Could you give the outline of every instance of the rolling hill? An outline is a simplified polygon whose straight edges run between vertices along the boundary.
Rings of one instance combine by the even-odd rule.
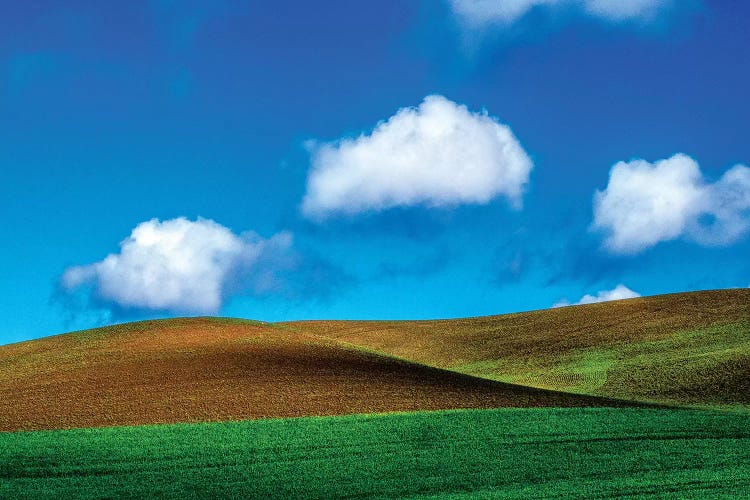
[[[554,390],[668,404],[720,407],[747,407],[750,403],[750,289],[734,289],[665,295],[497,316],[435,321],[315,321],[284,323],[277,326],[293,331],[308,333],[367,348],[424,364],[488,379]]]
[[[55,336],[0,347],[0,430],[41,429],[228,420],[463,408],[621,406],[629,401],[678,405],[746,408],[750,403],[750,290],[725,290],[660,296],[491,317],[430,321],[319,321],[272,324],[232,319],[196,318],[139,322]]]
[[[375,354],[307,334],[287,331],[257,322],[203,318],[140,322],[67,334],[0,347],[0,430],[50,429],[178,422],[224,421],[268,417],[284,417],[459,408],[609,406],[620,406],[626,403],[521,387],[472,377]]]

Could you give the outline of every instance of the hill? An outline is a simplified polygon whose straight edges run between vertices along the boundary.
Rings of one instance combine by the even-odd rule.
[[[544,406],[617,406],[623,403],[504,384],[424,366],[356,349],[303,333],[290,332],[261,323],[232,320],[195,318],[140,322],[56,336],[0,347],[0,430],[45,429],[178,422],[222,421],[243,419],[439,409]]]
[[[279,324],[281,328],[318,335],[429,365],[494,380],[562,391],[652,402],[704,406],[750,406],[750,289],[734,289],[665,295],[498,316],[436,321],[311,321]]]

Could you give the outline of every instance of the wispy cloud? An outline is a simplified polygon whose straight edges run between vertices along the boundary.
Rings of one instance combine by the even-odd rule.
[[[606,234],[605,247],[614,253],[635,254],[659,243],[684,237],[705,245],[726,245],[742,237],[750,228],[750,168],[737,164],[713,184],[705,180],[696,161],[684,154],[677,154],[670,158],[652,163],[642,160],[618,163],[612,167],[606,189],[595,194],[593,228]]]
[[[521,206],[524,187],[528,181],[532,162],[508,126],[484,112],[471,112],[465,107],[438,95],[428,96],[417,108],[403,108],[386,121],[379,123],[369,135],[311,146],[312,165],[302,206],[303,213],[309,218],[321,219],[336,213],[350,214],[419,205],[431,207],[455,206],[461,204],[484,204],[498,196],[503,196],[515,207]]]
[[[583,7],[585,12],[589,14],[605,20],[616,22],[635,20],[649,20],[654,18],[659,12],[668,7],[672,3],[671,0],[583,0]]]
[[[500,27],[510,25],[518,21],[535,9],[550,11],[554,9],[574,9],[586,15],[610,22],[647,21],[653,18],[671,4],[671,0],[448,0],[454,13],[462,23],[471,28]]]

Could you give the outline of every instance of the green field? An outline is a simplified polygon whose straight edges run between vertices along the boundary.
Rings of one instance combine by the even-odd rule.
[[[614,343],[610,346],[577,350],[549,357],[533,371],[523,364],[497,360],[488,372],[482,372],[481,364],[476,367],[455,367],[457,371],[511,383],[593,395],[603,395],[629,400],[651,401],[674,405],[688,405],[721,408],[733,407],[741,409],[750,407],[750,379],[746,375],[750,369],[750,322],[740,322],[706,328],[681,330],[664,339],[646,341]]]
[[[0,433],[0,498],[91,497],[147,496],[152,497],[295,497],[316,498],[376,496],[385,497],[459,497],[470,494],[486,497],[525,497],[674,494],[680,498],[737,497],[750,492],[750,416],[743,414],[661,409],[541,409],[537,408],[432,412],[401,414],[263,420],[226,423],[185,424],[48,431]]]

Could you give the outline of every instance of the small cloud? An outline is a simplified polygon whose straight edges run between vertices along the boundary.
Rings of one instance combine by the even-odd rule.
[[[551,10],[557,8],[570,8],[579,10],[582,14],[610,22],[647,21],[652,19],[671,4],[671,0],[448,0],[454,13],[463,24],[470,28],[480,28],[492,26],[508,26],[520,20],[530,12],[535,9]]]
[[[336,213],[351,214],[411,206],[448,207],[464,204],[485,204],[498,196],[504,196],[515,208],[520,208],[524,189],[533,165],[530,159],[510,129],[485,112],[476,113],[439,95],[428,96],[417,108],[403,108],[386,121],[378,124],[370,134],[353,139],[344,139],[331,143],[306,143],[312,155],[312,165],[302,206],[303,215],[313,219],[321,219]]]
[[[138,224],[120,246],[120,251],[92,264],[67,268],[60,280],[60,289],[72,297],[88,287],[97,304],[106,304],[117,310],[145,310],[195,314],[216,314],[229,296],[249,290],[257,295],[277,289],[276,270],[283,266],[292,245],[292,234],[283,232],[265,240],[253,232],[238,234],[211,220],[200,218],[194,221],[183,218],[162,221],[154,219]]]
[[[712,184],[705,181],[697,163],[687,155],[677,154],[670,158],[652,163],[642,160],[618,163],[612,167],[606,189],[595,193],[593,229],[606,233],[605,247],[613,253],[624,254],[635,254],[659,243],[684,237],[705,245],[726,245],[738,240],[750,229],[750,168],[737,164]]]
[[[618,284],[614,289],[601,291],[594,295],[585,295],[577,302],[573,304],[564,299],[556,303],[551,307],[555,308],[573,305],[579,305],[603,302],[626,299],[640,297],[641,295],[622,284]]]

